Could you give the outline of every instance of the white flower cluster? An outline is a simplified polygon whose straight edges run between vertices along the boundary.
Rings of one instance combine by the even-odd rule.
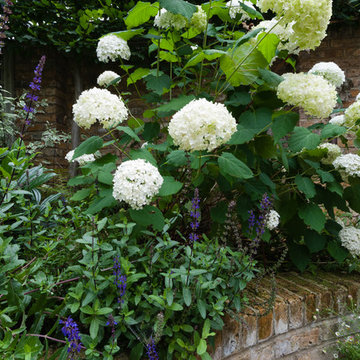
[[[321,159],[322,164],[331,165],[336,158],[341,155],[341,151],[340,147],[336,144],[328,143],[323,143],[318,146],[318,148],[323,149],[327,149],[327,153],[326,156]]]
[[[116,79],[120,77],[118,74],[112,71],[104,71],[102,74],[101,73],[97,79],[97,82],[99,86],[106,86]]]
[[[136,209],[141,209],[150,203],[154,195],[158,193],[163,183],[163,179],[157,168],[141,158],[136,160],[131,160],[124,162],[120,165],[118,167],[114,175],[113,182],[113,197],[119,201],[123,201],[130,205],[131,208]]]
[[[88,90],[83,91],[77,101],[73,106],[74,121],[81,127],[87,129],[98,120],[105,128],[109,128],[120,123],[128,117],[128,111],[121,98],[104,89],[93,88]]]
[[[338,115],[333,117],[329,120],[330,125],[331,124],[340,126],[344,125],[345,121],[345,116],[343,115]]]
[[[343,124],[349,128],[351,127],[355,132],[358,128],[358,127],[359,126],[355,125],[356,121],[360,119],[360,101],[358,100],[349,106],[345,111],[345,121],[346,122]]]
[[[333,62],[320,62],[316,64],[309,70],[309,73],[311,73],[322,76],[332,84],[336,86],[337,87],[339,87],[344,83],[345,79],[345,74],[338,65]]]
[[[342,155],[338,157],[333,161],[333,165],[340,173],[344,181],[348,182],[347,181],[348,176],[355,176],[360,177],[360,156],[355,154],[350,153],[348,154]]]
[[[356,101],[360,100],[360,93],[358,93],[355,99],[355,101]]]
[[[180,30],[186,27],[187,25],[187,19],[183,16],[179,14],[174,14],[170,12],[165,9],[161,9],[159,13],[155,16],[154,23],[154,25],[158,27],[159,28],[168,29],[172,27],[176,30]]]
[[[211,151],[217,147],[227,142],[236,130],[236,120],[222,103],[213,103],[203,98],[201,99],[192,101],[186,105],[173,116],[169,124],[168,129],[170,135],[173,139],[175,144],[179,146],[182,150],[194,151],[199,150],[204,150]]]
[[[199,4],[197,7],[198,10],[193,14],[193,15],[189,24],[197,30],[201,32],[205,31],[207,26],[207,16],[205,12]]]
[[[269,230],[273,230],[274,229],[279,225],[280,215],[274,210],[270,210],[269,214],[267,215],[266,222],[266,226]]]
[[[347,227],[343,227],[343,229],[339,231],[339,235],[342,245],[343,246],[354,256],[359,256],[360,254],[360,229],[358,229],[352,226],[345,226]]]
[[[277,18],[283,18],[284,23],[292,23],[292,29],[293,31],[289,39],[292,43],[297,44],[300,50],[309,49],[313,49],[320,45],[321,40],[326,36],[326,31],[332,12],[332,0],[258,0],[257,5],[263,13],[264,12],[271,10],[277,14]]]
[[[307,113],[319,118],[324,118],[328,117],[336,105],[337,97],[335,86],[331,84],[326,80],[320,76],[317,75],[300,73],[295,74],[289,73],[282,76],[286,79],[279,84],[277,92],[277,96],[283,101],[289,104],[302,107],[305,111]]]
[[[95,161],[95,156],[92,154],[85,154],[78,157],[74,159],[73,158],[75,150],[71,150],[66,154],[65,158],[68,162],[72,162],[74,161],[78,162],[80,166],[84,165],[89,162]]]
[[[238,14],[241,14],[240,21],[250,20],[250,17],[246,11],[241,7],[240,3],[242,3],[255,10],[254,6],[252,2],[247,0],[243,1],[239,0],[231,0],[226,3],[226,5],[229,9],[229,16],[233,19],[235,19]]]
[[[111,34],[103,37],[99,40],[96,51],[97,52],[97,56],[99,60],[106,63],[110,60],[115,62],[119,57],[128,61],[131,55],[130,49],[126,41],[120,37],[113,34]]]

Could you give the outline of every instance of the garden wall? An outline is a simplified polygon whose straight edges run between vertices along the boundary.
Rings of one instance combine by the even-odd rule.
[[[360,276],[343,274],[335,275],[328,273],[317,273],[317,276],[305,275],[301,276],[295,273],[286,273],[277,277],[277,292],[273,309],[267,315],[262,317],[252,316],[263,312],[263,309],[246,308],[244,312],[249,315],[241,316],[243,322],[239,322],[228,317],[223,331],[216,336],[216,349],[213,355],[213,360],[272,360],[276,359],[299,360],[310,360],[333,359],[333,353],[330,348],[337,340],[335,333],[341,320],[341,315],[346,313],[350,295],[356,302],[360,300]],[[263,281],[260,287],[261,291],[250,293],[251,299],[261,301],[269,297],[271,286],[270,281]]]
[[[41,96],[48,100],[49,106],[45,114],[39,114],[36,123],[29,128],[27,140],[41,140],[45,125],[47,121],[58,130],[70,133],[71,129],[71,119],[72,115],[71,108],[74,101],[74,86],[73,75],[75,67],[79,68],[84,90],[96,85],[97,76],[104,70],[110,70],[119,71],[116,66],[109,64],[96,64],[88,62],[86,58],[80,61],[65,57],[50,49],[37,50],[29,52],[19,51],[7,55],[7,64],[2,75],[2,81],[7,89],[12,90],[15,95],[20,95],[27,87],[33,76],[33,70],[42,54],[47,55],[47,61],[44,69]],[[297,63],[299,71],[307,71],[316,63],[320,61],[334,61],[345,71],[347,80],[341,92],[345,107],[352,102],[359,91],[360,81],[360,25],[332,24],[329,29],[327,38],[323,41],[320,47],[311,52],[301,52]],[[71,149],[70,141],[65,144],[61,144],[54,147],[43,149],[42,158],[48,161],[53,168],[68,168],[68,163],[64,159],[65,154]],[[143,105],[136,102],[130,101],[129,106],[134,116],[141,116],[143,109]],[[101,133],[101,129],[92,128],[92,134]],[[300,123],[305,126],[310,124],[303,118]],[[131,92],[135,89],[131,87],[125,90]]]

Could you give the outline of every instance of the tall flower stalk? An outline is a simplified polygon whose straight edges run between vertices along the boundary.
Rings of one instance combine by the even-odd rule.
[[[123,298],[126,292],[127,280],[127,279],[126,275],[123,275],[121,271],[121,267],[120,260],[119,256],[117,256],[112,260],[114,261],[113,270],[113,275],[115,276],[114,283],[116,286],[118,290],[118,300],[117,300],[120,305],[124,302]]]
[[[63,334],[68,341],[69,342],[68,353],[68,360],[72,360],[76,359],[82,348],[81,338],[78,326],[74,320],[70,317],[68,317],[65,321],[61,320],[59,322],[64,325],[61,330],[62,330]]]
[[[155,343],[153,338],[151,337],[149,341],[146,346],[147,354],[149,360],[159,360],[159,357],[157,352],[156,349]]]

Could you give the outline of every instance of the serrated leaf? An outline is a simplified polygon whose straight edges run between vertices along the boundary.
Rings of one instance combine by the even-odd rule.
[[[127,16],[125,19],[125,23],[128,28],[132,28],[141,25],[146,22],[151,18],[149,17],[153,17],[158,13],[159,9],[159,3],[157,2],[153,3],[138,1],[134,7],[129,11]]]
[[[295,152],[299,152],[303,149],[314,149],[319,145],[320,141],[320,136],[317,134],[313,133],[309,130],[305,128],[301,127],[296,127],[289,141],[289,147],[291,151]]]
[[[75,150],[73,157],[75,159],[82,155],[87,154],[92,154],[94,153],[101,148],[103,144],[103,140],[98,136],[92,136],[80,144]]]
[[[316,194],[315,186],[313,182],[310,178],[301,176],[300,175],[296,175],[295,179],[295,183],[300,191],[303,192],[308,199],[313,198]]]
[[[138,224],[146,227],[152,225],[155,230],[161,231],[164,227],[165,223],[164,217],[161,211],[157,208],[153,206],[148,205],[143,208],[144,209],[138,210],[130,209],[129,212],[132,219]]]
[[[121,38],[126,41],[127,41],[134,37],[135,36],[143,33],[145,29],[141,28],[136,29],[125,30],[109,33],[104,36],[112,34],[117,36]]]
[[[221,173],[222,172],[225,174],[238,178],[243,179],[249,179],[253,177],[254,176],[250,168],[244,163],[237,158],[232,154],[230,153],[225,152],[218,158],[218,162]]]
[[[135,150],[131,150],[129,154],[132,160],[141,159],[143,159],[147,161],[151,164],[157,167],[157,164],[155,159],[151,153],[148,150],[144,149],[139,149]]]
[[[260,34],[260,35],[257,40],[263,39],[258,45],[258,49],[262,54],[264,57],[268,62],[270,64],[273,58],[275,57],[277,48],[280,41],[280,40],[277,35],[273,34],[269,33],[271,34]],[[263,77],[263,73],[261,73],[263,78],[266,82],[272,86],[276,86],[276,82],[277,83],[279,84],[282,80],[281,76],[277,75],[277,76],[266,77],[268,76]],[[264,70],[266,69],[261,69]]]
[[[329,253],[338,263],[342,263],[349,254],[348,250],[347,250],[338,243],[339,242],[334,241],[330,241],[327,247],[327,249]]]
[[[313,229],[320,233],[324,228],[325,223],[326,221],[326,217],[325,215],[319,207],[319,206],[313,203],[310,203],[300,208],[298,213],[300,218],[308,225]]]
[[[287,113],[282,113],[274,117],[272,127],[271,126],[273,133],[275,142],[279,142],[279,140],[292,131],[296,125],[299,120],[299,114],[291,112]]]
[[[324,249],[326,244],[326,237],[312,230],[306,229],[304,233],[304,240],[306,245],[312,254],[320,251]]]
[[[121,126],[117,126],[116,129],[125,133],[131,137],[132,138],[140,142],[141,141],[137,134],[130,128],[129,127]]]
[[[170,152],[167,157],[167,162],[170,166],[171,165],[178,167],[186,165],[188,161],[185,151],[181,150],[176,150],[171,152]]]
[[[169,76],[165,74],[163,74],[159,76],[158,77],[151,74],[150,74],[144,78],[146,85],[147,89],[150,90],[154,91],[156,94],[161,95],[169,89],[170,89],[171,84],[171,80]]]
[[[347,129],[344,127],[332,124],[326,124],[322,130],[321,133],[321,137],[322,139],[334,137],[341,135],[345,133],[346,133]]]
[[[182,0],[160,0],[160,6],[164,8],[170,12],[174,14],[178,14],[182,15],[188,19],[189,20],[190,20],[192,16],[197,10],[196,6],[186,1]]]
[[[157,110],[160,116],[169,116],[171,115],[182,108],[190,102],[195,99],[195,95],[182,95],[178,97],[173,99],[168,103],[162,105],[155,109],[156,110]]]
[[[83,200],[89,196],[91,192],[91,189],[89,188],[83,188],[85,189],[78,190],[70,199],[70,200],[75,201],[79,201]]]
[[[304,246],[299,245],[295,244],[290,244],[289,249],[289,255],[291,259],[298,269],[302,272],[304,271],[310,262],[311,258],[309,253],[306,247]]]
[[[150,71],[150,69],[146,68],[140,68],[142,67],[138,68],[132,73],[131,73],[127,79],[127,84],[128,86],[135,83],[139,80],[142,79],[148,75]]]
[[[359,213],[360,213],[360,184],[355,184],[351,186],[345,188],[344,193],[344,199],[348,201],[351,208],[355,211]]]
[[[183,184],[183,183],[180,182],[175,180],[172,176],[164,176],[163,178],[164,180],[162,185],[159,191],[158,195],[163,197],[175,194],[182,188]]]

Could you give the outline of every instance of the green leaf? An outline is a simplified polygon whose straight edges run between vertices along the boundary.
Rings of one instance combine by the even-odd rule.
[[[299,152],[303,149],[314,149],[319,145],[320,141],[320,136],[317,134],[313,133],[309,130],[305,128],[301,127],[296,127],[289,141],[289,147],[291,151],[295,152]]]
[[[171,310],[176,311],[181,311],[183,310],[183,306],[181,306],[181,305],[177,303],[173,303],[170,307],[167,307]]]
[[[266,60],[259,50],[254,50],[252,45],[245,43],[234,50],[230,49],[227,54],[222,56],[220,59],[220,66],[223,72],[225,73],[227,81],[233,86],[248,85],[253,83],[259,76],[258,68],[265,68],[268,64]]]
[[[285,79],[279,75],[269,70],[265,69],[260,69],[259,67],[259,72],[263,80],[270,86],[274,88],[278,88],[276,87]]]
[[[98,136],[92,136],[80,144],[75,150],[73,158],[76,158],[82,155],[87,154],[92,154],[94,153],[101,148],[103,144],[103,140]]]
[[[137,134],[130,128],[129,127],[121,126],[117,126],[116,128],[117,130],[122,131],[128,135],[132,138],[140,142],[141,141]]]
[[[112,308],[106,307],[102,308],[101,308],[96,311],[96,314],[99,315],[105,315],[111,313],[113,311]]]
[[[304,240],[306,245],[312,254],[320,251],[324,249],[326,244],[326,237],[321,235],[315,231],[307,229],[306,229],[304,233]]]
[[[232,154],[230,153],[225,152],[218,158],[218,162],[221,173],[222,172],[225,174],[238,178],[243,179],[249,179],[253,177],[254,176],[250,168],[244,163],[237,158]]]
[[[280,113],[279,115],[275,114],[275,115],[272,126],[272,130],[274,137],[275,142],[279,142],[279,140],[292,131],[296,125],[299,120],[299,114],[291,112],[287,112],[289,113]]]
[[[166,297],[168,305],[171,306],[173,303],[173,291],[169,288],[167,288],[166,291]]]
[[[229,106],[233,106],[236,107],[240,105],[248,105],[251,101],[251,96],[248,92],[244,91],[235,91],[237,92],[233,93],[229,99],[225,101],[225,105]]]
[[[144,78],[146,85],[147,89],[150,90],[154,91],[156,94],[161,95],[169,89],[170,89],[171,84],[171,80],[169,76],[165,74],[163,74],[159,76],[158,77],[151,74],[150,74]]]
[[[247,33],[239,38],[239,40],[237,40],[233,49],[233,52],[236,48],[236,47],[240,46],[245,43],[249,41],[251,39],[255,37],[260,33],[258,32],[264,31],[260,28],[258,29],[252,30]]]
[[[339,242],[334,241],[330,241],[327,247],[327,249],[329,253],[338,263],[342,263],[349,254],[348,250],[347,250],[338,243]]]
[[[184,303],[188,306],[190,306],[192,299],[192,295],[190,289],[186,287],[184,287],[183,290],[183,295]]]
[[[186,165],[188,161],[185,151],[181,150],[175,150],[171,152],[170,152],[167,157],[167,162],[170,166],[171,165],[178,167]]]
[[[139,80],[145,77],[149,74],[150,70],[151,69],[145,68],[140,68],[142,67],[138,68],[132,73],[131,73],[127,79],[127,84],[128,86],[135,83]]]
[[[210,332],[210,326],[211,324],[209,319],[206,319],[203,326],[202,333],[202,338],[205,339],[209,336]]]
[[[280,39],[274,34],[265,34],[259,36],[258,41],[263,37],[263,40],[259,43],[258,48],[258,49],[262,54],[269,64],[275,56],[276,55],[277,47],[280,41]],[[263,79],[267,82],[268,82],[265,78]]]
[[[110,194],[104,197],[98,197],[93,200],[90,204],[88,209],[86,211],[87,214],[95,214],[99,212],[103,209],[106,208],[110,208],[118,203],[113,197],[112,194]]]
[[[88,305],[85,306],[81,308],[80,309],[81,312],[85,314],[92,315],[96,314],[95,313],[95,311]]]
[[[360,184],[355,184],[351,186],[345,188],[344,193],[344,199],[348,201],[351,208],[355,211],[359,213],[360,213]]]
[[[321,133],[321,139],[329,138],[338,136],[343,134],[346,133],[347,129],[344,127],[332,124],[326,124],[322,130]]]
[[[203,300],[199,299],[197,301],[197,307],[202,318],[205,319],[206,317],[206,304]]]
[[[311,258],[309,252],[305,246],[302,246],[297,244],[291,243],[289,246],[289,255],[291,259],[298,269],[302,272],[304,271],[310,262]]]
[[[313,198],[316,194],[315,186],[313,182],[310,178],[301,176],[302,175],[296,175],[295,179],[295,183],[300,191],[302,191],[308,199]]]
[[[206,340],[202,339],[200,339],[200,341],[197,347],[197,354],[200,355],[204,354],[205,353],[207,349],[207,345]]]
[[[237,130],[232,136],[228,143],[232,145],[237,145],[245,143],[253,139],[255,135],[267,129],[267,127],[271,124],[272,120],[272,114],[270,110],[266,108],[259,108],[254,112],[249,110],[242,113],[239,119],[239,122],[237,126]]]
[[[169,116],[173,114],[182,108],[190,102],[195,99],[195,95],[182,95],[178,97],[173,99],[169,102],[170,103],[164,104],[155,109],[156,110],[157,110],[160,116]]]
[[[163,197],[175,194],[182,188],[183,184],[183,183],[180,182],[175,180],[172,176],[165,176],[163,177],[164,181],[159,191],[158,195]]]
[[[91,192],[91,189],[89,188],[83,188],[85,189],[78,190],[70,199],[70,200],[75,201],[79,201],[83,200],[89,196]]]
[[[159,9],[159,3],[157,2],[153,3],[138,1],[134,7],[128,12],[128,16],[125,19],[125,23],[128,28],[132,28],[141,25],[146,22],[151,18],[149,17],[153,17],[158,13]]]
[[[178,14],[182,15],[188,19],[190,20],[192,16],[197,10],[196,6],[187,2],[188,1],[180,0],[160,0],[160,6],[164,8],[174,14]]]
[[[127,41],[134,37],[135,36],[143,33],[145,29],[141,28],[136,29],[126,30],[121,31],[113,32],[105,35],[105,36],[111,34],[115,35],[121,38],[126,41]]]
[[[141,159],[143,159],[147,161],[151,164],[157,167],[157,164],[155,159],[151,153],[146,149],[138,149],[136,150],[131,150],[129,154],[132,160]]]
[[[161,231],[163,228],[165,224],[164,218],[162,212],[157,208],[153,206],[148,205],[143,208],[144,209],[138,210],[130,209],[129,212],[132,219],[138,224],[146,227],[152,225],[155,230]]]
[[[326,218],[319,206],[313,203],[310,203],[300,208],[298,213],[300,218],[304,220],[305,224],[309,225],[310,227],[320,233],[324,228],[325,222],[326,222]]]

